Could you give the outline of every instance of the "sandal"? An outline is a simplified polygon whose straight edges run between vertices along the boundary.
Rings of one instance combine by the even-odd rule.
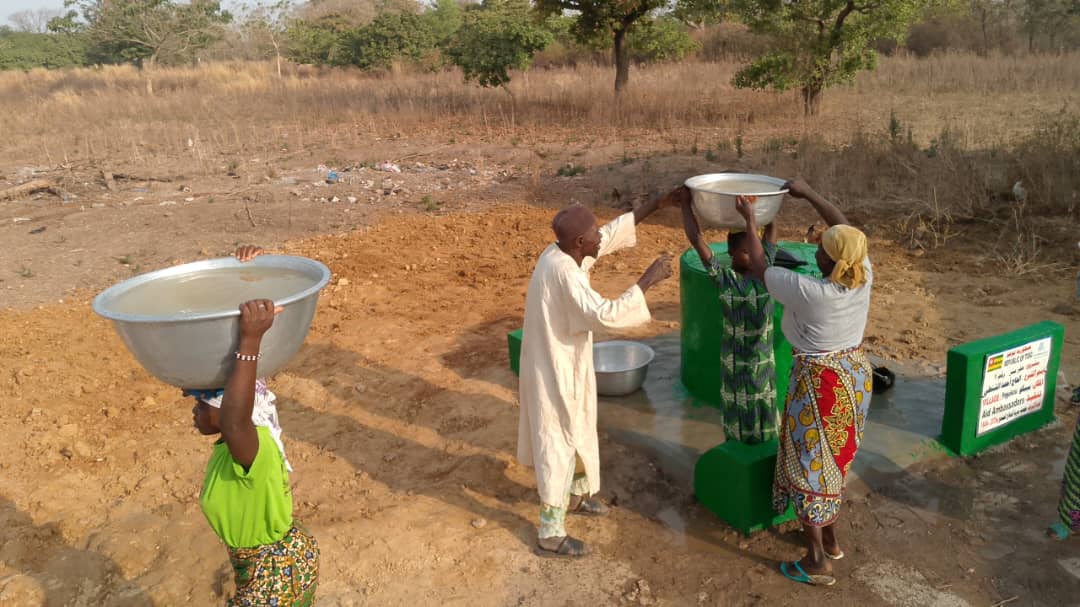
[[[610,513],[610,508],[596,498],[580,496],[572,496],[567,511],[572,514],[601,517],[605,516]],[[578,504],[573,503],[575,499],[579,499]]]
[[[845,557],[845,553],[842,551],[835,555],[828,553],[826,550],[824,553],[827,558],[831,560],[837,561],[842,559]]]
[[[817,586],[833,586],[836,582],[835,577],[827,575],[811,575],[806,573],[802,568],[798,561],[790,563],[798,573],[793,574],[788,571],[789,562],[782,562],[780,565],[780,572],[787,578],[793,581],[800,583]]]
[[[568,536],[564,536],[558,546],[554,549],[548,549],[537,543],[536,550],[536,555],[549,558],[580,558],[589,554],[588,548],[583,541]]]
[[[1061,541],[1068,539],[1072,532],[1067,526],[1060,522],[1055,522],[1049,526],[1046,533],[1049,538]]]

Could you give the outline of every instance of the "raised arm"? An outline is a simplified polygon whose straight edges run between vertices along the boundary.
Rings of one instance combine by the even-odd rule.
[[[764,240],[769,243],[773,245],[777,245],[776,226],[776,222],[774,221],[767,225],[764,229]]]
[[[661,256],[649,267],[638,282],[615,299],[607,299],[592,288],[584,272],[571,272],[560,277],[565,294],[568,314],[571,325],[578,331],[595,331],[601,329],[621,329],[637,326],[648,322],[651,317],[644,295],[645,291],[655,284],[671,276],[672,272],[669,259]]]
[[[253,300],[240,305],[240,343],[233,369],[225,387],[220,413],[220,424],[221,434],[235,462],[248,469],[254,461],[259,449],[258,435],[251,418],[254,405],[257,362],[262,337],[273,324],[275,314],[281,311],[269,300]]]
[[[750,262],[745,275],[764,281],[764,274],[768,264],[761,241],[757,235],[757,226],[752,204],[746,197],[736,196],[736,209],[744,218],[746,222],[747,243],[749,250]]]
[[[704,241],[699,225],[693,212],[691,201],[689,195],[681,200],[681,204],[684,232],[690,243],[697,252],[704,266],[708,268],[712,262],[713,254],[711,249],[708,244]]]
[[[689,198],[689,190],[684,186],[679,186],[662,197],[650,201],[634,210],[634,215],[635,225],[640,223],[657,211],[661,209],[680,206],[683,198]]]
[[[807,200],[815,209],[819,215],[829,227],[836,225],[850,224],[843,212],[815,191],[802,179],[796,179],[786,183],[784,187],[789,190],[789,194],[793,197]]]

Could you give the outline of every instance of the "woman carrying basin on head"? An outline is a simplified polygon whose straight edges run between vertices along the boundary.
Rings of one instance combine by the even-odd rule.
[[[289,474],[291,469],[284,452],[274,395],[256,375],[262,337],[272,325],[278,310],[270,300],[254,300],[240,305],[240,339],[233,368],[224,388],[217,390],[184,390],[185,395],[196,398],[193,414],[195,427],[204,435],[220,435],[207,466],[200,502],[204,514],[212,529],[226,545],[235,576],[236,595],[226,603],[230,606],[254,606],[305,607],[313,605],[319,570],[319,549],[316,540],[293,520]],[[237,249],[236,256],[242,261],[247,261],[262,253],[262,248],[248,246]]]
[[[849,224],[842,212],[799,179],[786,184],[791,196],[809,201],[829,227],[823,234],[816,256],[817,266],[826,278],[820,279],[777,267],[768,267],[759,240],[749,238],[751,262],[747,275],[761,277],[771,295],[785,306],[781,328],[795,351],[785,409],[781,417],[778,454],[774,484],[774,507],[782,513],[791,504],[802,525],[808,553],[801,561],[781,563],[780,570],[786,577],[798,582],[820,585],[835,584],[830,561],[844,557],[833,528],[840,512],[845,479],[861,441],[872,392],[873,370],[861,347],[868,314],[873,275],[864,234]],[[737,206],[752,232],[757,229],[750,202],[740,197]]]
[[[715,255],[703,236],[693,210],[689,191],[682,187],[680,200],[685,234],[717,286],[724,331],[718,363],[722,389],[723,420],[725,440],[754,444],[776,439],[778,425],[773,344],[773,301],[760,277],[748,276],[750,240],[761,240],[767,267],[773,265],[778,251],[775,222],[770,222],[760,236],[756,231],[730,229],[727,236],[728,265]]]

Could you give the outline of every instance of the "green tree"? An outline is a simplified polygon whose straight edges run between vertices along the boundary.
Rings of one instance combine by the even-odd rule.
[[[679,20],[671,16],[665,16],[654,19],[647,19],[642,21],[632,30],[628,39],[629,52],[632,58],[640,62],[654,62],[677,61],[700,49],[701,45],[688,34],[686,26]]]
[[[461,68],[467,81],[475,81],[483,87],[502,87],[510,94],[506,86],[510,81],[509,71],[513,69],[524,70],[530,66],[534,55],[548,46],[554,39],[554,35],[537,22],[526,2],[520,0],[500,1],[487,0],[483,5],[465,12],[462,24],[453,41],[447,49],[447,54],[455,64]]]
[[[346,18],[336,14],[329,14],[313,19],[298,20],[290,23],[285,33],[286,54],[290,59],[299,63],[322,65],[348,65],[350,56],[346,48],[346,36],[354,29]]]
[[[332,16],[354,26],[360,26],[371,22],[382,12],[392,12],[421,13],[421,7],[417,0],[308,0],[301,3],[297,16],[307,21],[313,21]]]
[[[54,69],[86,65],[86,44],[83,38],[75,36],[21,32],[14,31],[9,28],[0,27],[0,70],[27,70],[35,68]]]
[[[753,32],[766,35],[771,39],[772,50],[737,72],[733,79],[734,86],[745,88],[786,90],[793,87],[800,87],[805,115],[818,114],[822,92],[829,86],[851,81],[860,70],[873,69],[876,65],[877,55],[871,44],[881,39],[900,39],[926,8],[929,0],[733,0],[733,9]]]
[[[462,23],[462,9],[457,0],[436,0],[434,5],[422,14],[439,45],[446,45],[452,40]]]
[[[1067,31],[1071,24],[1074,28],[1080,20],[1080,0],[1026,0],[1020,15],[1022,28],[1028,39],[1028,50],[1033,53],[1036,49],[1035,39],[1040,33],[1046,37],[1050,50],[1057,50],[1057,39],[1060,34]]]
[[[615,92],[622,92],[629,82],[630,57],[626,37],[637,22],[666,5],[666,0],[537,0],[536,5],[544,14],[557,14],[567,11],[573,11],[576,15],[574,26],[574,34],[584,44],[595,44],[598,39],[610,40],[613,60],[616,69]]]
[[[180,4],[167,0],[66,0],[65,6],[71,10],[64,17],[52,20],[50,26],[54,31],[84,32],[95,59],[105,62],[135,62],[148,70],[158,63],[180,63],[192,60],[197,52],[206,48],[223,36],[223,26],[231,20],[231,14],[221,9],[218,0],[193,0],[189,3]]]
[[[672,17],[695,29],[699,29],[711,24],[722,22],[728,11],[729,0],[677,0],[670,13]]]
[[[344,38],[344,45],[349,57],[349,62],[365,70],[388,70],[396,60],[418,61],[436,49],[436,38],[429,22],[419,15],[410,13],[381,13],[369,24],[348,32]]]

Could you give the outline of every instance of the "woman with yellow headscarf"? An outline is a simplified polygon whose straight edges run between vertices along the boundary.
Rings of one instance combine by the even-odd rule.
[[[785,185],[792,197],[808,200],[829,227],[823,234],[815,257],[822,279],[766,265],[760,244],[751,253],[753,269],[748,274],[761,276],[770,294],[784,306],[781,328],[795,351],[785,409],[782,414],[773,495],[774,507],[781,513],[791,505],[802,525],[808,554],[800,561],[780,563],[780,571],[791,580],[814,585],[834,585],[831,562],[844,557],[834,530],[841,506],[845,479],[861,441],[872,392],[873,370],[861,347],[869,309],[873,273],[867,252],[867,236],[849,224],[842,212],[799,179]],[[752,231],[756,227],[750,202],[740,199],[737,205]]]

